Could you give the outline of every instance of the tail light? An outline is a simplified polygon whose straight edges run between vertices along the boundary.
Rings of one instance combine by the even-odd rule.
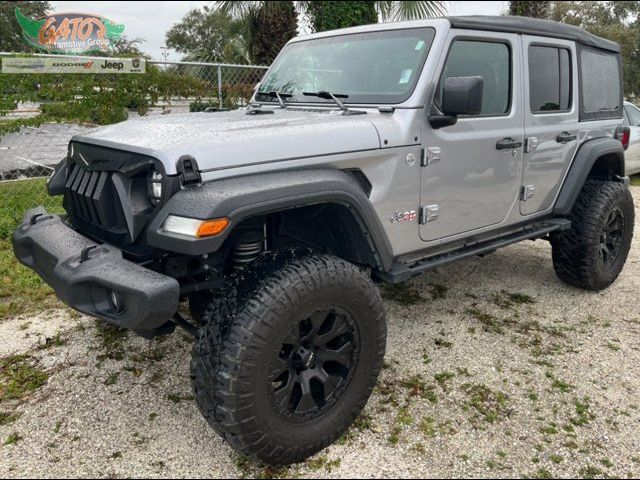
[[[619,126],[616,130],[614,137],[617,140],[621,142],[624,150],[627,150],[630,140],[630,127],[626,126]]]

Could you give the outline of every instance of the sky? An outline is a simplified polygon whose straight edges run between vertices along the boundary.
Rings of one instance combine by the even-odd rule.
[[[125,34],[129,39],[140,38],[146,40],[141,46],[141,50],[150,55],[152,59],[162,60],[166,32],[186,14],[191,9],[213,4],[212,1],[130,1],[125,2],[113,1],[94,1],[90,3],[70,1],[51,1],[52,12],[83,12],[97,14],[108,18],[117,23],[125,24]],[[447,6],[448,13],[452,15],[469,15],[473,14],[498,15],[505,11],[505,1],[448,1]],[[179,60],[181,55],[169,49],[167,60]]]

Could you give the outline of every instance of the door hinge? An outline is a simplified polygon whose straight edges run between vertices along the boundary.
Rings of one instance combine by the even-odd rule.
[[[534,150],[538,147],[539,143],[539,139],[536,137],[528,137],[526,138],[525,149],[525,153],[528,153]]]
[[[441,149],[438,147],[430,147],[422,149],[421,160],[421,166],[424,167],[435,164],[439,162],[441,158]]]
[[[439,205],[430,205],[421,207],[420,212],[420,224],[425,224],[437,220],[439,217]]]
[[[177,170],[181,177],[182,185],[191,185],[201,183],[201,178],[197,162],[191,155],[185,155],[180,157],[177,163]]]
[[[535,186],[533,185],[526,185],[522,187],[521,198],[522,201],[526,201],[531,198],[535,195]]]

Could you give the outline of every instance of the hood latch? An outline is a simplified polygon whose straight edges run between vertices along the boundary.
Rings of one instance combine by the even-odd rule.
[[[177,163],[177,170],[181,177],[181,181],[183,186],[193,185],[201,183],[201,176],[199,170],[198,164],[194,157],[188,155],[184,155],[180,157]]]

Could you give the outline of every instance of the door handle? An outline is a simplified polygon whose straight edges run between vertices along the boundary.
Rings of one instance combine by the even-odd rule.
[[[508,150],[518,148],[522,146],[522,142],[520,141],[515,140],[510,137],[508,137],[497,141],[496,145],[496,149],[499,150]]]
[[[567,143],[576,140],[577,136],[569,133],[570,132],[563,132],[556,137],[556,141],[559,143]]]

